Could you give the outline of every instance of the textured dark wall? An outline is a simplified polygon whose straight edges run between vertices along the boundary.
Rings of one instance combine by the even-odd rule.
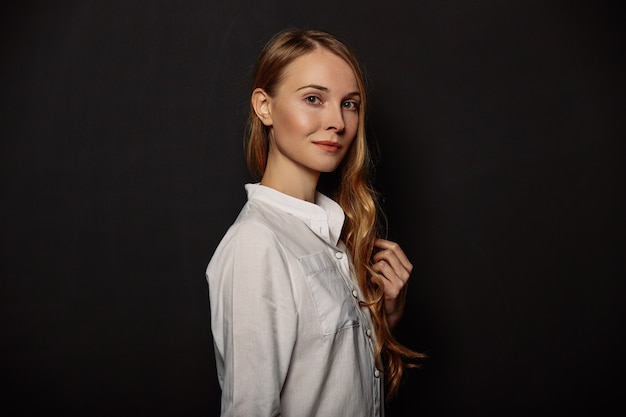
[[[127,412],[137,415],[192,416],[218,415],[219,393],[214,368],[204,270],[213,250],[245,200],[243,184],[250,181],[243,161],[241,140],[247,102],[247,75],[258,47],[274,32],[289,25],[325,28],[344,36],[360,54],[372,83],[371,134],[379,144],[378,182],[389,217],[389,237],[401,243],[415,266],[405,318],[397,332],[403,342],[432,356],[419,371],[411,371],[398,399],[388,407],[388,416],[458,414],[473,411],[496,415],[542,415],[615,405],[623,387],[624,196],[624,44],[617,11],[606,2],[503,1],[208,1],[29,2],[1,6],[0,81],[0,245],[3,404],[17,416],[47,411],[96,415]]]

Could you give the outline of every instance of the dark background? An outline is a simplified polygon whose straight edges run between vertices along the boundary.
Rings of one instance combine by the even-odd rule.
[[[624,137],[624,80],[622,19],[613,3],[573,1],[253,1],[87,1],[18,3],[1,5],[0,112],[1,369],[3,415],[107,415],[218,416],[219,391],[215,374],[204,269],[217,244],[245,200],[243,185],[250,180],[243,161],[242,142],[249,70],[259,46],[273,33],[289,25],[323,28],[338,33],[356,48],[372,81],[370,133],[380,147],[377,178],[389,219],[389,238],[399,242],[414,264],[406,315],[396,334],[406,345],[431,355],[421,370],[411,371],[398,399],[388,405],[388,416],[481,415],[545,415],[584,410],[598,416],[618,404],[624,390]]]

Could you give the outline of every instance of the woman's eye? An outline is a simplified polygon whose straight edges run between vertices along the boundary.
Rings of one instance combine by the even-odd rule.
[[[304,99],[310,104],[316,104],[320,103],[320,99],[318,97],[314,96],[308,96]]]
[[[355,110],[359,108],[359,106],[357,102],[351,101],[346,101],[343,103],[343,107],[351,110]]]

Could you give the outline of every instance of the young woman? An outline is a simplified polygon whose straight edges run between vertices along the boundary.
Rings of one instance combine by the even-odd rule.
[[[369,182],[371,163],[365,136],[366,95],[363,76],[358,62],[347,43],[324,31],[290,29],[276,34],[262,50],[255,67],[246,137],[248,167],[260,182],[246,185],[247,203],[218,246],[207,267],[212,327],[218,376],[222,392],[222,416],[283,416],[358,417],[384,415],[385,384],[388,399],[396,393],[405,368],[423,356],[397,343],[390,331],[402,316],[407,282],[413,267],[398,244],[379,238],[377,196]],[[341,175],[329,197],[318,191],[320,175],[337,170]]]

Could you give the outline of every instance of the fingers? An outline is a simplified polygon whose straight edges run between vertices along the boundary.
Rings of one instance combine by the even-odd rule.
[[[386,299],[394,299],[400,294],[409,279],[413,266],[397,243],[383,239],[377,239],[373,244],[380,249],[373,257],[373,269],[380,274],[385,281],[385,286],[384,290]]]
[[[383,239],[376,239],[373,245],[381,250],[373,255],[373,269],[381,276],[384,281],[385,310],[387,314],[387,320],[389,325],[393,328],[400,318],[404,309],[406,289],[406,285],[412,271],[413,266],[397,243]]]
[[[373,257],[374,262],[386,261],[393,269],[393,270],[398,272],[405,271],[409,274],[412,272],[413,266],[403,251],[397,243],[383,239],[376,239],[373,245],[381,249]],[[404,273],[399,274],[404,276]]]
[[[384,279],[384,293],[386,299],[394,299],[400,294],[410,275],[405,271],[395,271],[388,262],[383,260],[377,262],[373,265],[373,269]]]

